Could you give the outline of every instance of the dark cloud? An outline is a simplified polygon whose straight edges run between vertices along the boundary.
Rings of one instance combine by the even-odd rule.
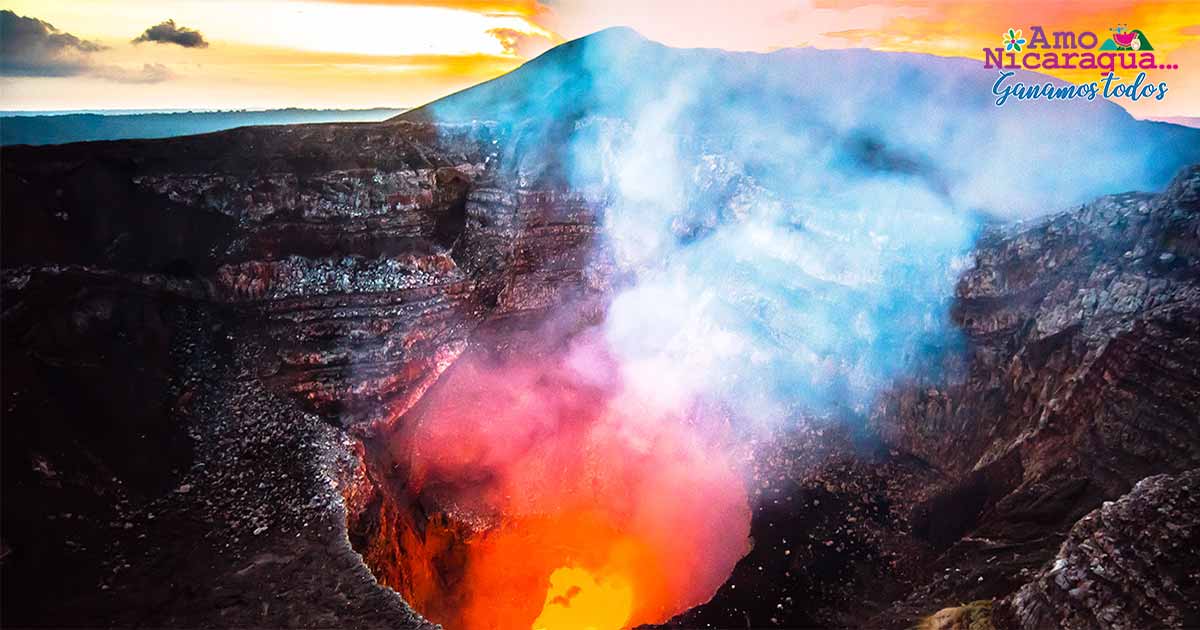
[[[69,76],[89,73],[92,68],[90,55],[106,48],[101,45],[58,30],[53,25],[35,18],[20,16],[9,10],[1,10],[0,15],[0,76]]]
[[[209,45],[200,32],[196,30],[176,25],[174,20],[169,19],[161,23],[148,28],[138,37],[131,41],[136,44],[147,42],[152,42],[162,44],[175,44],[187,48],[205,48]]]
[[[0,76],[21,77],[52,77],[91,76],[124,83],[157,83],[173,77],[171,70],[162,64],[144,64],[140,70],[131,70],[118,66],[97,63],[92,55],[106,49],[103,45],[61,31],[41,19],[17,15],[10,10],[0,10]]]

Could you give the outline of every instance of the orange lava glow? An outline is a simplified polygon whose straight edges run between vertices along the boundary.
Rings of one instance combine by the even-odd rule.
[[[632,586],[620,577],[598,578],[586,569],[564,567],[555,570],[550,576],[550,586],[542,612],[533,623],[532,630],[619,630],[624,627],[632,611],[633,593]]]
[[[742,479],[722,443],[723,424],[641,401],[620,384],[599,354],[588,348],[587,372],[581,373],[578,353],[560,360],[499,365],[480,359],[461,360],[425,398],[390,443],[393,457],[405,467],[409,509],[398,507],[367,561],[421,613],[453,630],[614,630],[663,621],[710,599],[748,549],[750,512]]]

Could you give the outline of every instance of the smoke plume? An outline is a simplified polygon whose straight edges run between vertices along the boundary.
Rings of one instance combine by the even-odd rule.
[[[859,51],[794,50],[764,55],[661,48],[621,29],[565,44],[501,79],[430,105],[419,113],[447,123],[494,117],[510,136],[493,174],[507,185],[583,191],[603,200],[604,239],[594,261],[618,279],[603,321],[560,357],[455,366],[394,448],[411,466],[417,491],[460,521],[475,523],[465,562],[465,628],[559,623],[573,593],[583,598],[577,609],[628,610],[611,628],[663,620],[709,598],[748,547],[749,514],[741,456],[757,438],[781,434],[803,417],[861,418],[881,391],[907,376],[933,369],[962,343],[947,314],[957,276],[970,264],[971,244],[984,223],[1031,217],[1104,192],[1156,186],[1197,153],[1170,130],[1139,125],[1111,103],[1032,104],[1000,109],[991,104],[991,76],[966,61]]]

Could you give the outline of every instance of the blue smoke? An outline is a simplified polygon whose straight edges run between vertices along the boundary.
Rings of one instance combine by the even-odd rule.
[[[961,342],[947,314],[957,276],[969,265],[974,238],[984,223],[1037,216],[1105,193],[1158,188],[1182,165],[1200,159],[1198,134],[1174,126],[1137,122],[1110,102],[1023,103],[996,109],[991,98],[992,74],[971,61],[865,51],[791,50],[767,55],[671,49],[645,41],[629,30],[613,30],[566,44],[495,81],[434,103],[423,111],[444,123],[494,118],[511,133],[500,176],[522,187],[562,186],[598,193],[609,200],[604,215],[607,242],[596,255],[631,280],[614,297],[603,332],[631,382],[660,399],[713,402],[754,423],[772,425],[798,413],[864,412],[874,396],[895,379],[935,360]]]

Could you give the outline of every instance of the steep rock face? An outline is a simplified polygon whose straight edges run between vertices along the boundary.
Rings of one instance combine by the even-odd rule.
[[[416,628],[421,623],[392,592],[380,589],[346,539],[346,518],[361,512],[377,490],[365,473],[361,444],[331,426],[363,435],[400,415],[466,347],[470,333],[484,324],[516,330],[551,306],[602,287],[581,272],[596,225],[580,197],[562,191],[516,188],[497,167],[497,136],[487,125],[440,126],[404,123],[247,129],[181,139],[6,149],[3,158],[4,570],[6,624],[290,625],[358,624]]]
[[[1072,523],[1104,501],[1116,499],[1147,475],[1184,472],[1200,463],[1200,346],[1194,332],[1200,328],[1200,196],[1200,169],[1190,166],[1161,195],[1129,194],[1108,197],[1031,225],[1019,224],[992,229],[982,237],[975,252],[976,264],[961,279],[953,315],[967,336],[967,353],[948,367],[942,380],[911,383],[883,398],[871,422],[890,446],[915,455],[943,472],[946,480],[920,490],[912,516],[913,533],[942,554],[930,567],[936,578],[915,586],[911,594],[879,619],[914,619],[933,602],[954,603],[1001,596],[1016,588],[1050,557]],[[1109,577],[1119,584],[1127,578],[1116,571]]]
[[[1001,602],[994,618],[999,628],[1147,628],[1151,627],[1186,628],[1200,624],[1200,470],[1192,470],[1176,476],[1160,475],[1141,480],[1130,493],[1113,502],[1106,502],[1075,524],[1050,565],[1038,573],[1035,579]]]
[[[577,195],[551,190],[517,189],[497,171],[497,136],[486,125],[438,126],[403,122],[376,126],[340,125],[248,130],[162,142],[77,145],[45,150],[13,149],[6,160],[6,228],[13,237],[6,241],[5,266],[17,281],[73,275],[237,307],[246,313],[276,350],[261,366],[260,375],[285,385],[317,411],[352,425],[396,416],[462,350],[467,331],[487,318],[539,312],[566,300],[558,287],[588,289],[581,272],[596,218]]]
[[[994,229],[982,236],[975,253],[976,264],[960,281],[954,317],[970,340],[970,355],[942,390],[914,388],[888,400],[879,413],[879,428],[896,443],[938,465],[958,471],[983,468],[1016,451],[1025,465],[1025,479],[1033,480],[1059,466],[1080,469],[1105,493],[1120,493],[1164,464],[1183,471],[1198,462],[1196,425],[1198,369],[1187,330],[1195,330],[1200,289],[1195,263],[1200,241],[1199,171],[1193,167],[1181,174],[1162,195],[1127,194],[1104,198],[1031,226],[1020,224]],[[1056,448],[1068,457],[1051,457]]]
[[[1197,190],[1200,173],[1194,166],[1179,176],[1163,194],[1111,196],[1035,225],[999,228],[985,235],[976,250],[976,266],[962,276],[954,316],[970,339],[969,354],[942,386],[912,387],[886,399],[877,412],[876,423],[887,440],[943,468],[963,473],[997,467],[1010,458],[1021,465],[1015,481],[1026,489],[1051,476],[1082,478],[1094,491],[1112,498],[1151,473],[1185,470],[1200,462],[1197,387],[1200,377],[1192,331],[1196,329],[1200,288],[1195,262],[1200,242]]]
[[[791,435],[789,445],[809,454],[834,448],[783,475],[791,484],[770,483],[781,470],[767,462],[761,495],[770,498],[754,525],[755,547],[713,601],[676,619],[678,627],[735,625],[745,621],[780,626],[907,628],[943,607],[1007,596],[1045,569],[1074,523],[1106,500],[1115,500],[1145,476],[1194,469],[1200,450],[1200,364],[1195,330],[1200,330],[1200,167],[1182,171],[1162,194],[1117,194],[1033,223],[990,227],[979,239],[972,264],[958,284],[953,317],[965,334],[964,353],[950,355],[939,377],[899,383],[879,400],[860,445],[851,448],[828,431],[818,440]],[[1105,575],[1116,594],[1136,590],[1145,580],[1142,568],[1112,562]],[[1040,618],[1026,627],[1053,627]],[[1128,519],[1154,520],[1144,511]],[[843,488],[853,488],[849,498],[836,495]],[[888,481],[871,489],[873,478]]]

